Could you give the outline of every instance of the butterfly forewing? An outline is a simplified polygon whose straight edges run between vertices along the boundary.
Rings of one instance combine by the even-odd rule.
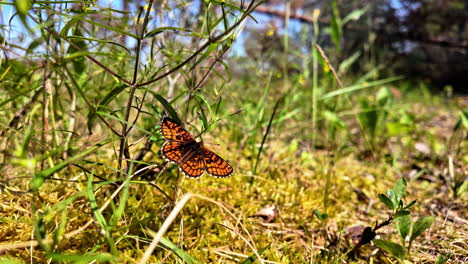
[[[202,148],[204,158],[205,166],[207,173],[213,176],[222,178],[230,176],[233,172],[234,171],[232,167],[222,158],[218,155],[210,150],[206,149],[207,148]]]
[[[171,141],[184,142],[188,142],[195,141],[195,140],[190,133],[172,119],[167,117],[165,117],[162,121],[160,126],[160,130],[162,135],[166,140]]]

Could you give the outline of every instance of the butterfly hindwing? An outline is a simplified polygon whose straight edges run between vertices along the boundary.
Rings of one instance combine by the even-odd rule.
[[[180,165],[180,168],[185,175],[191,178],[199,178],[205,171],[205,166],[203,158],[202,153],[198,152],[191,157]]]
[[[203,156],[204,158],[205,166],[207,173],[213,176],[222,178],[227,177],[229,177],[234,171],[232,167],[222,158],[218,155],[212,151],[202,147]]]
[[[169,161],[176,163],[180,163],[184,157],[188,155],[190,149],[186,147],[186,144],[180,142],[172,141],[168,141],[163,144],[161,151],[164,157],[165,158]]]

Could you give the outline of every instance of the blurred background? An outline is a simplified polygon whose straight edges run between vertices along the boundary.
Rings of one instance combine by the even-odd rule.
[[[267,67],[281,69],[281,53],[284,49],[283,35],[288,31],[291,44],[290,71],[300,72],[300,57],[311,51],[310,44],[314,36],[323,49],[336,46],[328,55],[334,65],[348,58],[360,57],[348,70],[355,74],[367,72],[377,67],[386,75],[402,75],[411,80],[424,80],[436,90],[448,89],[458,93],[466,93],[468,80],[468,0],[441,0],[425,1],[413,0],[339,1],[338,10],[333,10],[333,1],[323,0],[304,0],[278,1],[270,0],[261,5],[255,12],[259,21],[255,26],[251,20],[244,36],[246,55],[250,58]],[[334,25],[334,12],[341,17],[340,25]],[[333,27],[340,27],[342,35],[336,36]],[[314,21],[318,24],[319,32],[314,35]],[[315,17],[314,12],[321,12]],[[287,17],[289,24],[284,23]]]

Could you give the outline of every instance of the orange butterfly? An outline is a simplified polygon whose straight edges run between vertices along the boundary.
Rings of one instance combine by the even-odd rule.
[[[230,176],[234,171],[232,167],[221,157],[212,151],[204,147],[201,142],[197,142],[193,136],[186,130],[172,119],[167,117],[164,117],[161,123],[160,128],[161,134],[166,140],[161,149],[162,154],[166,160],[177,164],[182,172],[187,176],[191,178],[199,178],[205,171],[209,174],[216,177],[223,178]]]

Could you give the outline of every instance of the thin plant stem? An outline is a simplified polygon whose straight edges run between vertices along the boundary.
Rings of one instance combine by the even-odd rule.
[[[317,107],[317,103],[318,75],[318,62],[316,46],[318,40],[319,32],[319,26],[318,21],[314,20],[313,27],[312,53],[313,72],[312,81],[312,135],[312,139],[311,148],[313,152],[315,149],[317,130],[317,115],[318,111]]]
[[[136,89],[135,85],[137,81],[140,56],[141,51],[142,39],[144,39],[144,36],[148,22],[151,9],[154,0],[150,0],[148,4],[148,8],[146,12],[143,24],[141,30],[139,38],[137,40],[136,56],[135,60],[134,71],[133,79],[130,88],[129,97],[127,103],[126,109],[125,111],[124,122],[122,122],[122,137],[120,141],[117,178],[120,178],[123,159],[124,155],[125,155],[127,159],[131,159],[125,154],[129,152],[126,150],[127,140],[127,135],[131,132],[131,127],[127,129],[128,119],[129,121],[133,101]],[[139,24],[139,16],[137,22]]]
[[[288,58],[289,44],[288,46],[289,40],[289,27],[291,4],[290,0],[287,0],[286,3],[285,22],[284,20],[285,26],[284,24],[285,31],[283,40],[284,50],[283,57],[284,55],[283,62],[283,76],[284,86],[285,90],[288,85],[289,80],[288,75]]]
[[[278,99],[274,107],[273,112],[270,119],[268,124],[267,129],[264,135],[259,149],[257,155],[255,165],[253,171],[253,176],[255,176],[257,172],[257,168],[263,148],[269,133],[275,116],[279,106],[282,101],[284,97],[280,97],[282,98]],[[251,177],[250,184],[253,184],[254,180],[254,177]]]

